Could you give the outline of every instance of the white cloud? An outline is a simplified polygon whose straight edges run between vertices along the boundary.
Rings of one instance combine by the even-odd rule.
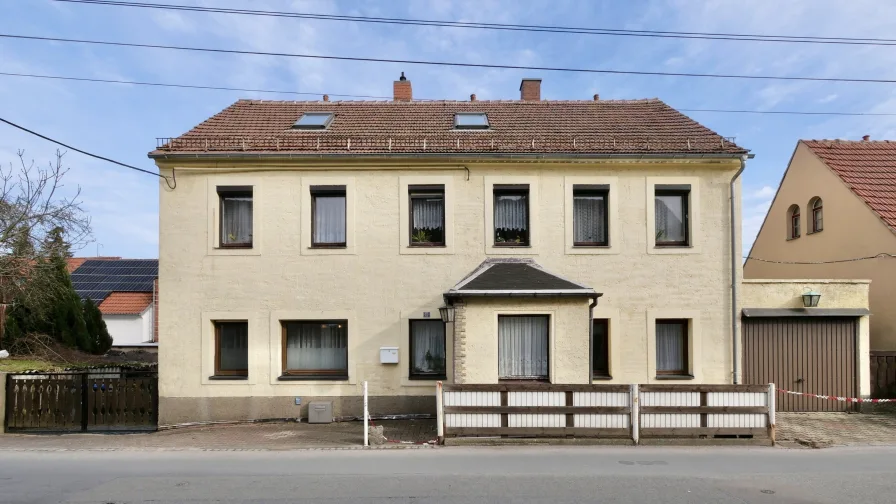
[[[832,93],[817,100],[817,103],[823,104],[828,103],[835,101],[838,97],[837,93]]]
[[[768,200],[774,196],[776,192],[776,189],[768,185],[743,195],[744,200]]]

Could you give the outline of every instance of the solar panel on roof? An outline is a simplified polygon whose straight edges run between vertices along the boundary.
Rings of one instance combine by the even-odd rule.
[[[88,298],[98,302],[103,300],[112,292],[152,292],[153,284],[158,275],[158,260],[87,260],[71,274],[73,287],[82,298]]]

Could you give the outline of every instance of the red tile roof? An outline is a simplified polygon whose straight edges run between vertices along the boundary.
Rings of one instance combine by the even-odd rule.
[[[153,302],[153,296],[151,292],[113,292],[98,305],[100,310],[103,314],[112,315],[127,315],[140,314]]]
[[[360,154],[564,153],[575,154],[742,154],[749,152],[657,99],[637,100],[557,101],[437,101],[403,102],[377,101],[307,102],[240,100],[178,138],[162,140],[162,144],[151,156],[179,153],[199,153]],[[454,130],[454,114],[459,112],[485,112],[488,116],[491,129],[471,131]],[[298,130],[291,128],[304,112],[334,112],[335,116],[326,130]]]
[[[892,141],[801,140],[805,145],[842,179],[844,183],[872,209],[892,230],[896,231],[896,142]]]

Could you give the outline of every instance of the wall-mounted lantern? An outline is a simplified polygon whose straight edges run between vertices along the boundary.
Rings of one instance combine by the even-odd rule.
[[[802,294],[802,299],[804,307],[817,307],[821,296],[821,294],[815,291],[810,291]]]
[[[443,323],[453,323],[455,319],[455,315],[456,307],[448,305],[439,308],[440,316]]]

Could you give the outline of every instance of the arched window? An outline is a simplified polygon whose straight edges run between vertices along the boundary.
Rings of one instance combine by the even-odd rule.
[[[800,209],[798,205],[791,205],[788,211],[788,239],[795,239],[800,237]]]
[[[810,200],[809,209],[811,213],[811,225],[810,230],[813,234],[823,230],[823,203],[821,198],[817,197]]]

